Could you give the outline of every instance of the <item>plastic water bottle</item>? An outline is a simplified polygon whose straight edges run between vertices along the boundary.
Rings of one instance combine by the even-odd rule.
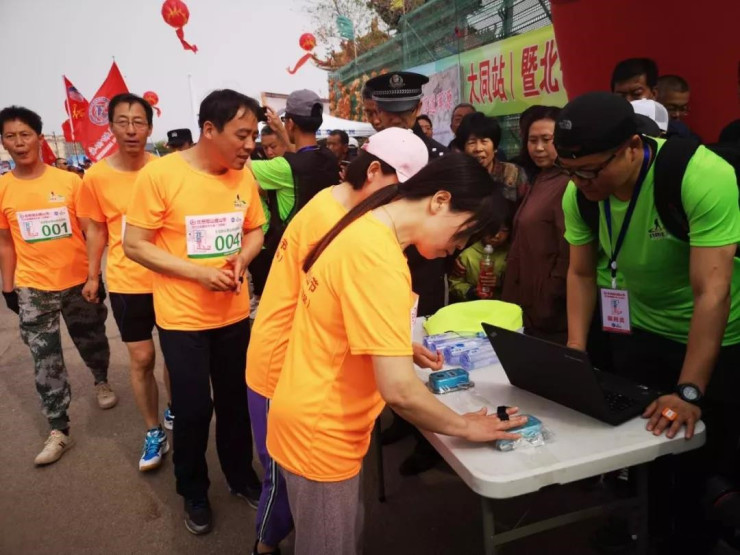
[[[495,364],[499,361],[497,356],[492,348],[481,348],[463,353],[460,357],[460,361],[459,363],[462,368],[468,371]]]
[[[481,285],[481,279],[485,276],[494,276],[494,269],[493,254],[494,250],[492,245],[486,245],[484,248],[484,254],[480,262],[480,269],[478,286],[477,287],[478,297],[482,299],[488,299],[493,297],[493,290],[489,287]]]

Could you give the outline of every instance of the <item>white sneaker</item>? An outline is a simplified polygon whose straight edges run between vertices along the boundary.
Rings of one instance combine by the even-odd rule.
[[[169,446],[166,434],[162,429],[154,429],[148,431],[145,438],[145,442],[142,454],[139,463],[139,470],[143,472],[158,468],[161,464],[163,457],[169,450]]]
[[[50,464],[55,462],[60,459],[63,453],[74,445],[74,441],[62,432],[58,430],[52,430],[41,452],[36,457],[34,462],[37,466]]]
[[[115,406],[118,400],[117,397],[110,386],[108,382],[101,382],[95,386],[98,405],[102,409],[109,409]]]

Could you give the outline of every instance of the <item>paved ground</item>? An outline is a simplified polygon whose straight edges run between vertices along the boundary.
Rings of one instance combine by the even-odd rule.
[[[31,358],[18,333],[16,316],[2,306],[0,312],[0,489],[0,554],[66,555],[147,553],[158,554],[247,554],[254,542],[254,511],[243,502],[229,495],[212,446],[209,451],[211,486],[210,496],[215,516],[215,530],[207,536],[193,537],[182,524],[182,502],[175,492],[170,458],[157,473],[142,474],[136,469],[144,431],[128,383],[127,357],[111,316],[107,324],[112,352],[110,381],[120,397],[118,406],[106,412],[96,408],[91,376],[64,331],[64,353],[72,384],[71,429],[76,445],[57,463],[45,468],[34,468],[33,460],[48,433],[34,386]],[[371,457],[365,466],[366,520],[364,544],[366,554],[474,554],[483,552],[479,499],[444,465],[417,478],[401,478],[396,469],[411,447],[410,439],[385,449],[388,502],[380,504],[376,495],[376,469]],[[594,500],[594,490],[584,485],[574,485],[499,504],[496,512],[509,522],[551,514],[554,506],[571,510]],[[509,545],[501,552],[512,554],[542,553],[575,555],[590,553],[587,538],[597,522],[568,527]],[[292,539],[287,540],[282,553],[292,554]],[[161,387],[161,361],[157,371]]]

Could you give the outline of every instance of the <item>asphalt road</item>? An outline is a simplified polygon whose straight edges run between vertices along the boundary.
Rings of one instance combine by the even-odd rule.
[[[214,513],[214,532],[197,538],[184,529],[182,500],[175,492],[170,455],[158,471],[139,473],[138,462],[145,428],[133,400],[128,377],[128,357],[110,314],[107,327],[111,348],[110,382],[120,398],[117,406],[105,412],[97,408],[92,379],[63,327],[64,355],[72,386],[71,433],[77,444],[53,465],[37,469],[32,463],[49,432],[35,389],[31,355],[20,339],[16,316],[4,307],[0,308],[0,509],[0,554],[64,554],[249,554],[254,543],[254,511],[245,502],[230,495],[219,467],[213,442],[209,447],[210,497]],[[366,554],[473,554],[482,552],[482,530],[479,499],[444,464],[418,477],[402,478],[396,468],[411,450],[411,438],[384,449],[388,501],[382,505],[376,498],[377,476],[372,449],[365,465],[364,478],[366,516],[364,544]],[[589,502],[595,492],[577,485],[498,504],[496,514],[511,525],[520,519],[551,515],[553,510]],[[576,555],[590,553],[587,538],[595,523],[576,525],[509,545],[502,553],[539,553]],[[164,401],[160,355],[156,371],[160,389],[160,400]],[[291,537],[282,546],[285,555],[293,554]]]

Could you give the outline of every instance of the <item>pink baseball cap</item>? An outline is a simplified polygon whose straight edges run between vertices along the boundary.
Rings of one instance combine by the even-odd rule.
[[[428,163],[429,158],[427,148],[424,142],[411,131],[399,128],[389,128],[372,135],[362,147],[367,152],[375,156],[395,169],[399,182],[403,183],[415,174]]]

